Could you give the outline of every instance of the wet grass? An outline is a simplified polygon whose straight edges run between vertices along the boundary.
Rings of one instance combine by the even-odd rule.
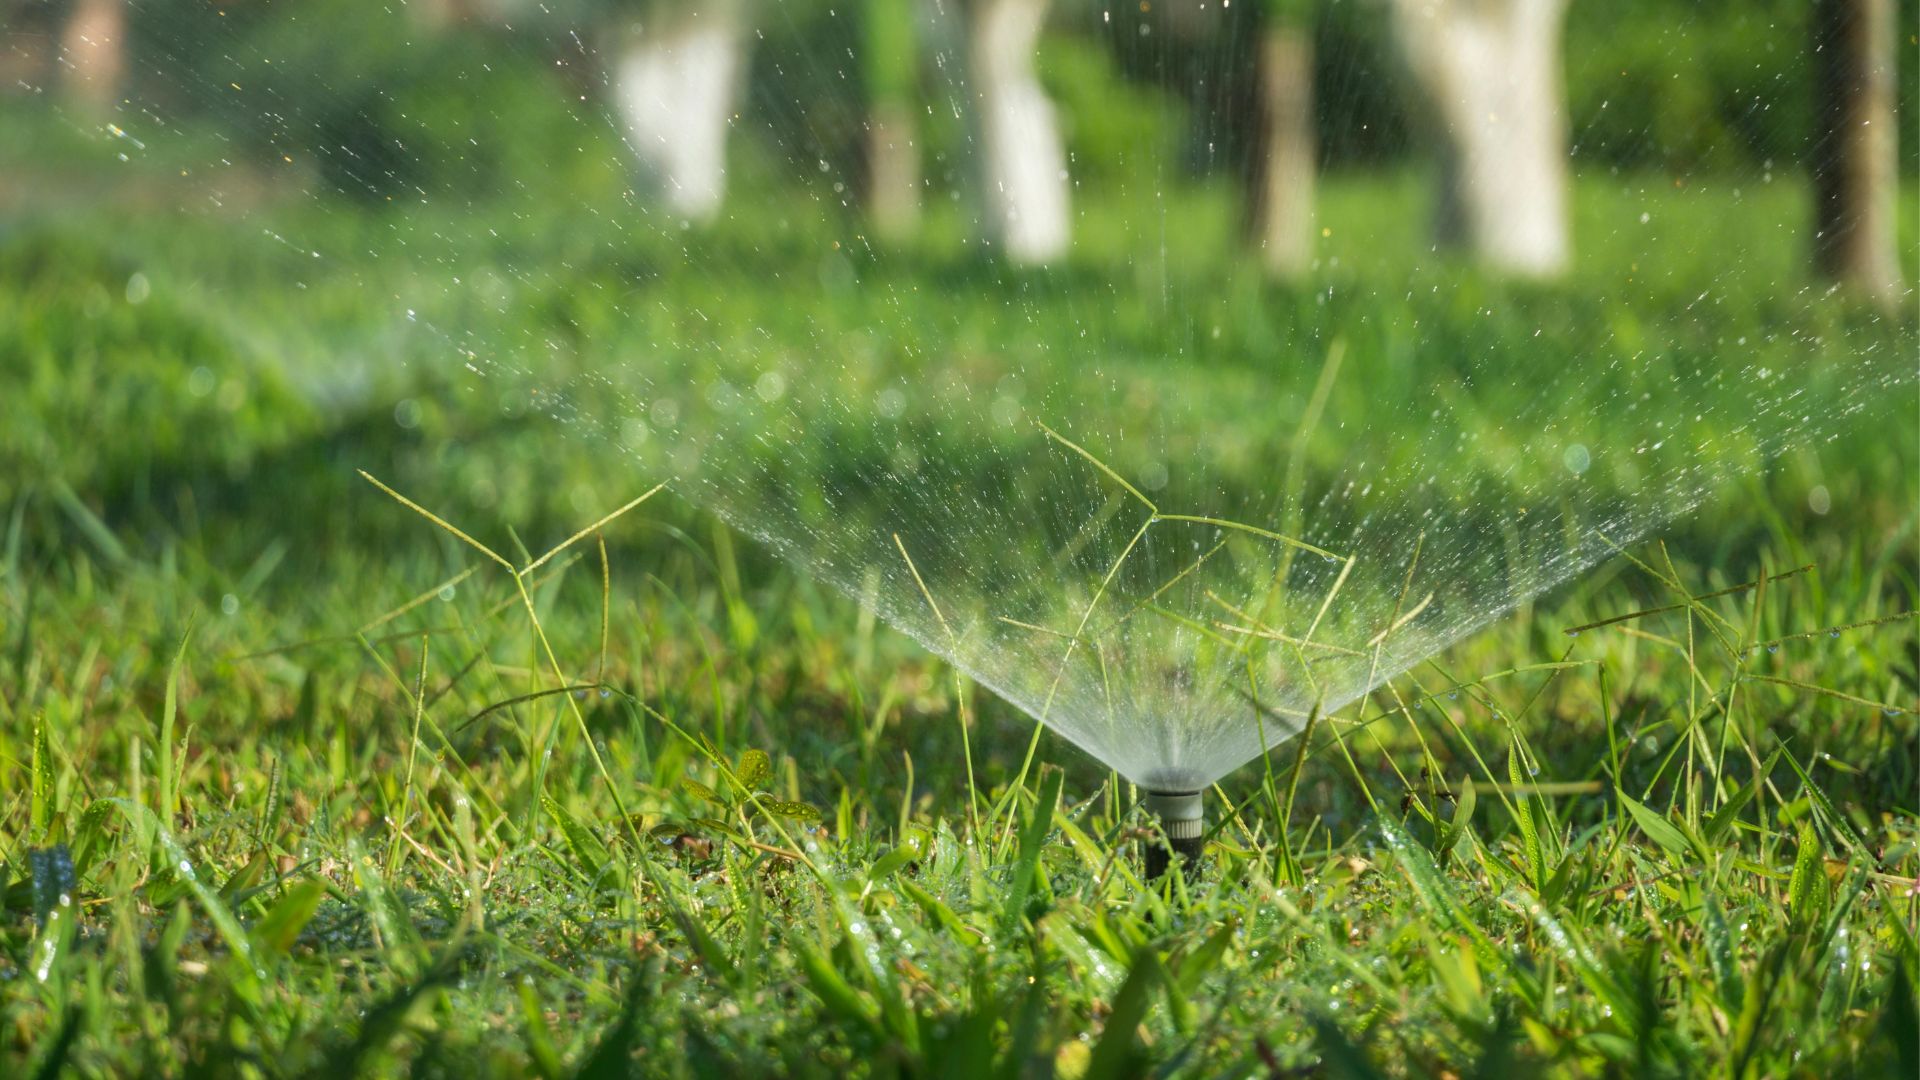
[[[737,570],[685,549],[648,567],[602,557],[592,538],[526,571],[489,563],[463,544],[434,553],[436,528],[371,490],[353,512],[416,522],[419,544],[299,612],[257,604],[195,612],[191,574],[140,555],[110,567],[76,534],[64,552],[8,565],[6,867],[4,1003],[11,1061],[94,1073],[189,1069],[279,1075],[353,1067],[561,1074],[583,1070],[985,1073],[1133,1074],[1152,1065],[1196,1072],[1434,1075],[1523,1066],[1577,1073],[1890,1074],[1912,1051],[1916,830],[1911,605],[1870,626],[1824,629],[1910,600],[1912,582],[1867,550],[1820,552],[1835,567],[1613,623],[1542,655],[1535,627],[1709,588],[1655,562],[1434,660],[1280,755],[1292,826],[1250,769],[1214,793],[1215,840],[1202,870],[1157,889],[1139,879],[1136,846],[1151,830],[1126,790],[1072,756],[1010,792],[1021,726],[987,700],[974,701],[984,797],[1008,799],[1015,828],[970,826],[952,683],[838,603],[777,572],[729,596]],[[64,511],[36,498],[16,505],[14,535]],[[643,531],[644,506],[604,527],[612,538]],[[286,636],[351,627],[360,634],[297,643]]]
[[[914,1075],[1911,1075],[1919,1065],[1920,798],[1913,447],[1871,431],[1787,457],[1715,508],[1405,674],[1208,794],[1213,833],[1205,866],[1156,887],[1140,879],[1139,847],[1153,834],[1126,785],[1054,739],[1023,769],[1031,724],[830,593],[667,494],[630,506],[654,481],[608,468],[590,439],[559,444],[540,418],[461,410],[430,367],[344,393],[342,373],[387,327],[345,317],[325,343],[267,333],[285,284],[264,274],[259,312],[216,311],[177,288],[132,305],[127,278],[147,265],[87,227],[35,224],[8,233],[0,334],[17,390],[0,399],[0,888],[0,1074],[53,1074]],[[1464,299],[1441,336],[1538,352],[1531,315],[1490,321]],[[366,282],[320,279],[317,312],[345,311]],[[445,520],[438,525],[356,476],[360,467]],[[554,297],[553,324],[611,317]],[[1241,329],[1251,355],[1274,325]]]

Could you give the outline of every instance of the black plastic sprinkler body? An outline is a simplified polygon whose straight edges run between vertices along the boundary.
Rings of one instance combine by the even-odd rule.
[[[1157,836],[1147,839],[1144,853],[1145,873],[1148,880],[1157,880],[1165,874],[1175,853],[1181,857],[1183,870],[1190,873],[1201,857],[1205,832],[1201,792],[1162,792],[1150,791],[1145,794],[1144,805],[1158,820],[1165,835],[1165,843]]]

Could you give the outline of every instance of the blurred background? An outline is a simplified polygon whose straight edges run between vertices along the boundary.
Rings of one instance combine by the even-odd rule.
[[[1160,478],[1202,453],[1207,488],[1235,507],[1286,485],[1287,515],[1328,500],[1362,448],[1410,476],[1450,445],[1457,499],[1553,492],[1617,429],[1626,444],[1654,429],[1625,405],[1640,382],[1698,389],[1702,370],[1803,374],[1822,423],[1749,440],[1777,466],[1711,482],[1762,491],[1767,510],[1724,504],[1683,548],[1710,558],[1840,512],[1864,534],[1893,538],[1913,505],[1912,408],[1830,423],[1879,385],[1849,372],[1911,374],[1916,270],[1913,0],[1614,0],[1134,0],[1114,4],[1007,0],[413,0],[7,0],[0,4],[0,349],[13,389],[0,406],[0,486],[78,506],[109,535],[196,549],[241,593],[265,537],[297,537],[295,560],[381,549],[384,528],[336,512],[358,465],[435,494],[446,511],[535,528],[614,505],[675,463],[662,434],[732,389],[702,381],[717,370],[766,399],[834,398],[811,437],[854,462],[937,454],[941,439],[999,439],[994,424],[939,430],[956,405],[1082,419],[1127,475]],[[1598,433],[1533,447],[1523,430],[1598,417]],[[1405,437],[1439,398],[1451,402],[1444,437]],[[608,466],[609,448],[661,447],[664,463]],[[1667,472],[1594,467],[1636,493]],[[649,389],[613,388],[596,414],[592,381],[617,371]],[[914,439],[866,430],[901,417],[927,419]],[[57,550],[71,521],[21,541]]]

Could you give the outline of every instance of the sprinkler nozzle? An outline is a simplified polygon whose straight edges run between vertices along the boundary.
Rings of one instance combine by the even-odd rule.
[[[1200,792],[1164,792],[1150,791],[1145,794],[1144,806],[1158,818],[1165,837],[1165,843],[1158,836],[1147,840],[1144,854],[1146,876],[1150,881],[1162,877],[1170,865],[1173,855],[1178,854],[1182,860],[1183,869],[1190,871],[1201,855],[1205,826]]]

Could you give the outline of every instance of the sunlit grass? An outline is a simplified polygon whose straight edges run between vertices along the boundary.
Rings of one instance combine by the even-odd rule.
[[[396,371],[364,358],[435,349],[366,309],[367,281],[321,277],[295,320],[279,254],[153,221],[144,239],[37,222],[7,251],[0,347],[19,359],[0,417],[0,1074],[461,1072],[469,1075],[930,1073],[1459,1075],[1912,1074],[1920,841],[1912,445],[1869,430],[1790,454],[1711,510],[1392,680],[1335,714],[1285,718],[1307,732],[1210,790],[1207,864],[1156,889],[1140,879],[1139,846],[1153,834],[1128,785],[858,610],[667,494],[592,438],[563,440],[535,413],[461,408],[466,384],[427,364]],[[1245,400],[1254,368],[1287,360],[1306,415],[1352,408],[1321,355],[1279,357],[1275,347],[1310,294],[1222,292],[1208,399]],[[1459,304],[1395,310],[1443,321],[1445,341],[1524,352],[1553,297],[1475,284]],[[258,309],[220,310],[183,275],[134,305],[126,283],[160,242],[209,273],[257,274]],[[1241,485],[1298,493],[1328,467],[1310,454],[1271,459],[1314,421],[1292,415],[1248,440]],[[1215,594],[1210,632],[1310,655],[1330,651],[1317,624],[1278,626],[1242,597]],[[903,329],[931,340],[958,328],[940,362],[973,363],[998,309],[992,283],[975,282],[941,319]],[[584,290],[539,294],[514,316],[543,330],[616,316]],[[1181,337],[1144,319],[1110,325],[1123,370],[1146,372]],[[1379,393],[1415,383],[1416,361],[1355,329],[1345,365],[1370,363]],[[1603,230],[1642,196],[1622,188],[1582,202],[1599,281],[1612,273]],[[1794,256],[1785,238],[1737,301],[1759,312]],[[437,317],[490,333],[520,327],[457,298]],[[897,554],[940,624],[954,618],[902,539]],[[1156,618],[1155,580],[1107,610],[1113,619]],[[1336,254],[1342,214],[1391,201],[1329,186]],[[1383,647],[1419,594],[1349,644]],[[1038,657],[1058,659],[1073,631],[1034,623]],[[1136,495],[1249,541],[1174,494]],[[359,480],[359,467],[431,512],[438,526]],[[1254,527],[1295,536],[1291,495]],[[1412,180],[1380,229],[1419,220]],[[860,301],[829,311],[859,349]],[[514,259],[553,258],[531,222]],[[1067,336],[1061,310],[1039,306],[1032,325]],[[1372,299],[1325,318],[1361,328]],[[1139,464],[1098,458],[1118,478]]]
[[[486,1072],[563,1072],[611,1056],[643,1072],[697,1070],[704,1059],[782,1071],[1027,1065],[1071,1074],[1173,1061],[1210,1072],[1310,1065],[1341,1075],[1475,1069],[1499,1057],[1569,1071],[1687,1072],[1736,1064],[1865,1072],[1896,1069],[1910,1028],[1916,850],[1911,585],[1827,540],[1813,572],[1697,584],[1649,568],[1548,611],[1469,644],[1398,680],[1282,751],[1272,780],[1248,770],[1223,784],[1207,866],[1158,893],[1137,877],[1135,794],[1051,743],[1069,769],[1016,790],[1019,725],[998,707],[978,714],[982,795],[1013,798],[1019,828],[975,830],[948,685],[924,660],[858,661],[851,612],[781,575],[754,574],[755,639],[727,616],[710,552],[623,543],[613,564],[548,557],[502,558],[503,574],[471,576],[423,520],[396,557],[325,591],[304,615],[251,606],[181,624],[208,572],[179,577],[137,549],[115,570],[83,544],[58,553],[18,544],[5,568],[4,753],[19,780],[0,827],[12,902],[0,992],[15,1062],[127,1071],[165,1062],[265,1073],[466,1061]],[[250,647],[289,634],[359,627],[382,631],[253,655]],[[17,530],[74,528],[54,502],[16,503]],[[615,537],[649,530],[644,508],[594,524]],[[411,514],[367,489],[355,515]],[[1561,626],[1583,633],[1530,664]],[[682,595],[667,603],[643,583],[657,573]]]

